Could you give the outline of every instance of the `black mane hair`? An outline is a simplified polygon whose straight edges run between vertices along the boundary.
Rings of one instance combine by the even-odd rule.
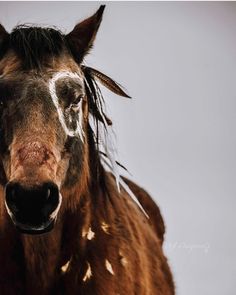
[[[23,24],[15,27],[12,31],[9,36],[8,46],[14,50],[19,57],[23,60],[23,64],[25,68],[29,69],[34,68],[39,68],[46,57],[51,56],[58,56],[63,50],[68,49],[66,41],[65,36],[61,31],[55,28],[48,27],[48,28],[27,25]]]
[[[91,115],[93,119],[93,122],[89,123],[89,127],[88,131],[89,133],[89,137],[93,139],[93,144],[91,144],[95,146],[95,153],[94,158],[95,170],[99,175],[101,159],[107,156],[100,150],[101,139],[99,135],[102,127],[106,134],[108,125],[111,125],[111,121],[106,115],[104,111],[104,99],[95,79],[90,72],[88,67],[82,66],[83,71],[85,80],[85,88],[88,101],[88,108]],[[94,123],[92,128],[91,123]]]

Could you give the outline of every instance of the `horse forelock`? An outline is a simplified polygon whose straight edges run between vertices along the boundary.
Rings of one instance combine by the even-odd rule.
[[[16,53],[22,60],[25,68],[37,68],[41,66],[47,56],[59,56],[64,49],[67,48],[65,37],[63,33],[56,28],[46,27],[45,28],[37,26],[19,25],[14,28],[9,37],[8,47],[13,49]]]

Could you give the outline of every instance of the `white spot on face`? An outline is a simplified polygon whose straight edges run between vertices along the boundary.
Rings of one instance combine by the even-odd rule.
[[[83,122],[82,99],[79,103],[77,107],[79,111],[78,115],[78,119],[76,122],[76,129],[72,130],[68,128],[65,121],[65,117],[59,103],[59,100],[56,93],[56,83],[59,79],[66,78],[78,79],[82,82],[82,78],[76,73],[74,73],[65,71],[63,72],[59,72],[54,75],[49,81],[49,90],[52,100],[57,111],[59,120],[66,134],[71,137],[79,137],[82,141],[83,143],[84,139],[84,133],[82,123],[83,125]],[[71,118],[69,118],[70,122]]]
[[[83,282],[88,281],[86,280],[90,279],[91,275],[92,277],[92,272],[90,264],[87,262],[87,270],[83,278]]]
[[[83,238],[87,237],[88,240],[92,240],[95,236],[95,234],[92,230],[90,226],[88,230],[89,231],[87,231],[83,229],[82,232],[82,236]]]
[[[70,260],[68,260],[66,264],[65,264],[61,267],[61,271],[64,273],[67,271],[70,264]]]
[[[109,225],[103,221],[102,223],[101,221],[101,229],[107,234],[109,234]]]
[[[111,264],[106,258],[105,262],[105,266],[109,273],[113,275],[114,275],[114,272]]]

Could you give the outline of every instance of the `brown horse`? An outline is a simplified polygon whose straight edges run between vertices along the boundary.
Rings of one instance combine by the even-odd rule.
[[[128,179],[120,177],[116,172],[118,164],[112,160],[110,153],[102,148],[101,143],[105,139],[101,133],[112,123],[103,110],[103,98],[96,82],[100,82],[119,95],[127,96],[117,83],[98,71],[82,65],[83,58],[91,48],[101,21],[104,5],[92,16],[77,25],[67,36],[52,28],[18,26],[9,34],[0,24],[0,193],[0,295],[88,294],[109,295],[166,295],[175,294],[172,276],[162,249],[164,230],[164,224],[158,207],[144,190]]]

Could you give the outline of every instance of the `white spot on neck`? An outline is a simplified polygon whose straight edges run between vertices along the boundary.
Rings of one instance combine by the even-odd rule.
[[[61,271],[64,273],[67,271],[70,264],[70,260],[68,260],[66,264],[65,264],[61,267]]]
[[[106,258],[105,262],[105,266],[109,273],[113,275],[114,275],[114,272],[111,264]]]
[[[128,261],[121,251],[119,250],[120,261],[123,266],[125,267],[127,265]]]
[[[82,99],[78,105],[79,112],[78,115],[78,119],[76,122],[76,129],[72,130],[68,128],[65,121],[65,117],[59,103],[59,100],[56,93],[56,82],[60,79],[70,77],[68,78],[78,79],[82,82],[82,78],[76,73],[74,73],[66,71],[62,71],[55,74],[49,81],[49,90],[52,100],[57,111],[59,120],[66,134],[71,137],[79,137],[83,143],[84,142],[84,138],[83,123]]]
[[[121,260],[121,264],[125,267],[126,266],[128,262],[126,258],[124,257],[122,257]]]
[[[91,227],[90,227],[87,234],[87,238],[88,240],[92,240],[95,236],[95,234],[92,230]]]
[[[109,234],[109,226],[106,222],[102,221],[104,222],[101,222],[101,229],[107,234]]]
[[[92,272],[90,264],[87,262],[87,270],[83,278],[83,282],[88,281],[86,280],[90,279],[91,275],[92,277]]]
[[[89,227],[88,231],[84,230],[82,232],[82,236],[83,238],[87,237],[88,240],[92,240],[95,236],[95,232],[92,231],[91,227]]]

